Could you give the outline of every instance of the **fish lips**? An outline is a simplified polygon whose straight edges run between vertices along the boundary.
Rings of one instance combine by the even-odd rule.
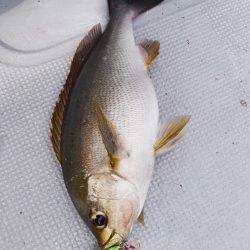
[[[123,240],[124,240],[122,236],[114,231],[113,230],[107,239],[106,242],[103,243],[101,247],[102,247],[103,250],[107,249],[115,245],[119,245],[122,244]]]

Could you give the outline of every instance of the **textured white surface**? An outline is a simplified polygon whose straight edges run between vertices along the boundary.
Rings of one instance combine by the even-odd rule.
[[[0,41],[0,60],[8,64],[15,66],[30,66],[46,62],[53,59],[60,57],[64,54],[69,53],[72,49],[78,45],[79,41],[93,25],[101,22],[104,28],[108,18],[107,7],[107,3],[104,1],[93,0],[89,1],[85,0],[76,0],[72,1],[66,0],[55,0],[51,1],[37,0],[16,0],[16,5],[6,0],[0,0],[0,7],[0,30],[1,34]],[[1,1],[6,3],[1,5]]]
[[[161,54],[151,69],[152,77],[159,99],[161,116],[188,114],[193,116],[184,139],[169,154],[158,158],[153,180],[145,207],[146,228],[137,225],[131,237],[131,241],[138,239],[143,249],[197,250],[250,249],[250,157],[249,110],[245,103],[250,103],[250,4],[249,0],[227,1],[214,0],[202,1],[182,1],[165,3],[137,20],[135,27],[135,39],[152,38],[159,39],[162,45]],[[0,250],[85,249],[97,249],[95,240],[79,217],[70,200],[63,182],[60,167],[55,158],[49,138],[50,117],[58,95],[66,77],[74,49],[73,44],[71,50],[58,49],[55,59],[35,66],[23,67],[30,58],[31,54],[23,55],[20,66],[15,63],[12,50],[8,55],[0,53],[0,149]],[[73,15],[82,11],[78,9],[66,14]],[[6,35],[0,27],[0,37]],[[7,17],[10,9],[0,17]],[[107,14],[105,9],[103,19],[103,23]],[[45,52],[44,56],[56,54]],[[55,5],[53,11],[59,15]],[[16,67],[9,65],[10,59]],[[26,47],[20,43],[20,48]]]

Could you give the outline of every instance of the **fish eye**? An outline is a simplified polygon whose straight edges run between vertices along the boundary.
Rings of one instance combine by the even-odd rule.
[[[105,214],[102,212],[99,212],[95,213],[95,214],[91,216],[92,222],[96,227],[97,229],[101,229],[105,228],[105,227],[107,224],[107,218],[106,214]]]

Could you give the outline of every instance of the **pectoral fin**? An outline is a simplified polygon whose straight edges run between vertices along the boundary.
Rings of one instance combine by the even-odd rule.
[[[156,142],[154,146],[155,155],[156,154],[163,153],[172,145],[178,140],[182,137],[182,133],[184,128],[187,124],[189,122],[190,118],[189,116],[180,116],[169,122],[162,123],[159,127],[159,130]]]
[[[145,62],[145,67],[146,65],[147,72],[149,72],[149,68],[152,63],[157,57],[159,55],[160,47],[160,42],[158,41],[149,40],[145,40],[140,44],[141,50],[142,50]]]
[[[119,161],[123,158],[128,157],[128,153],[124,148],[119,137],[115,128],[112,123],[109,119],[105,114],[96,98],[94,100],[94,107],[97,118],[98,125],[100,132],[102,136],[103,142],[110,158],[111,165],[113,169],[113,170],[117,170],[119,163]]]

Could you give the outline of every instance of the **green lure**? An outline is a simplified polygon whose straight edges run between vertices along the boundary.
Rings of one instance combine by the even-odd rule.
[[[121,250],[121,246],[119,245],[116,245],[112,246],[108,248],[104,249],[107,250]]]

